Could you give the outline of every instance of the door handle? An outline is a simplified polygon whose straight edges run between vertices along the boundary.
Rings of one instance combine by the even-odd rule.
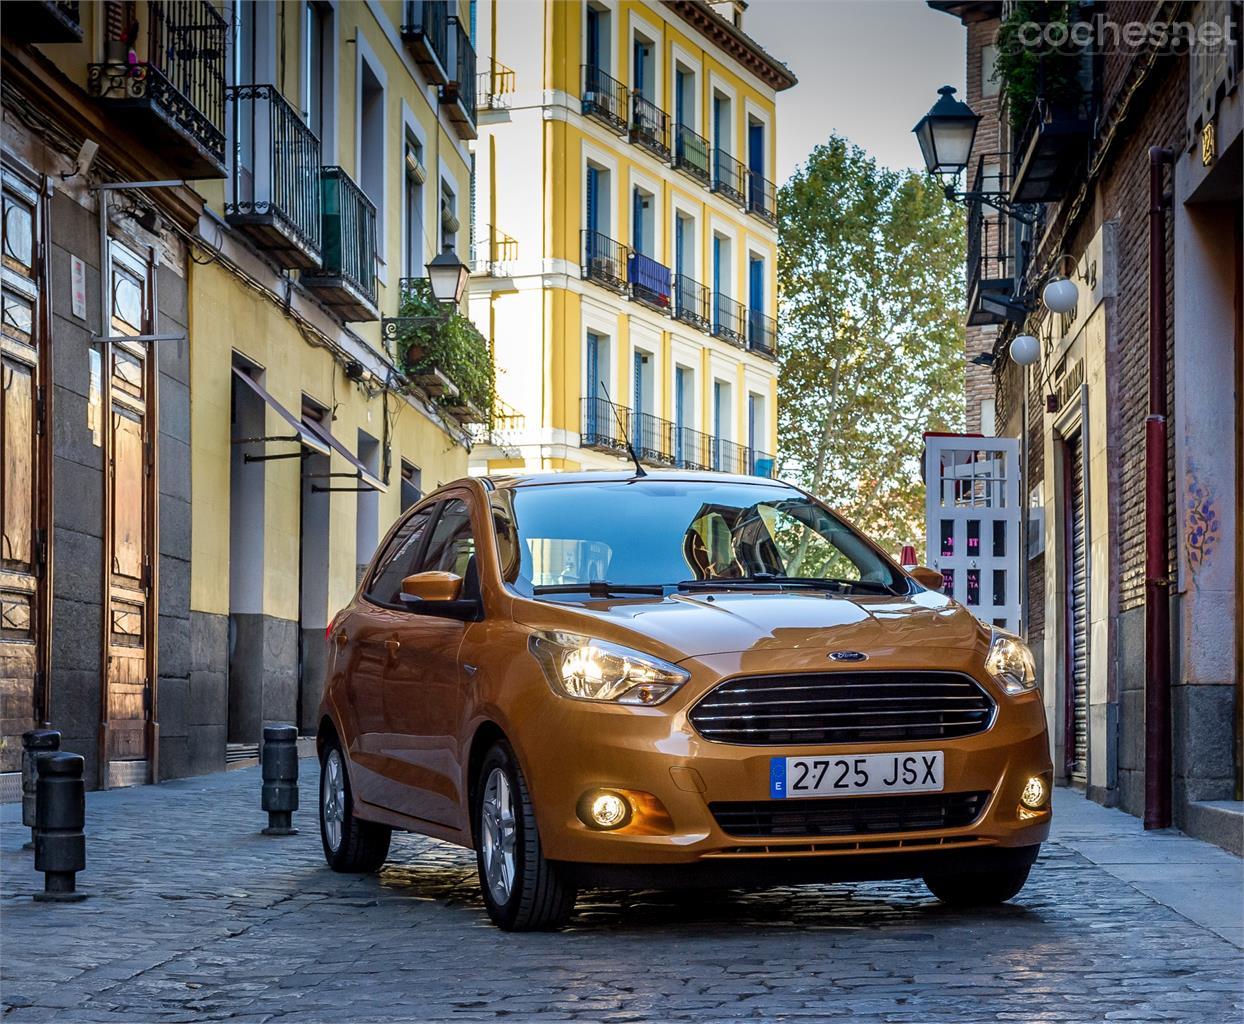
[[[348,641],[348,635],[343,632],[337,632],[334,637],[334,642],[338,647],[342,647],[346,645]]]
[[[393,639],[384,640],[385,647],[390,654],[394,654],[399,650],[401,645],[400,641]]]

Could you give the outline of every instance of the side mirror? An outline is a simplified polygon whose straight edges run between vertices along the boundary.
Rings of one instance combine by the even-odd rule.
[[[940,571],[924,566],[917,566],[909,571],[909,575],[919,584],[929,590],[941,591],[943,587],[943,577]]]
[[[463,582],[461,577],[453,573],[440,571],[429,571],[417,573],[406,577],[401,582],[401,599],[405,602],[437,602],[456,601],[460,598]]]

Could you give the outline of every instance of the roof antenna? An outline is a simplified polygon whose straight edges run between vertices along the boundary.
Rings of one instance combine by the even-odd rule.
[[[620,415],[617,406],[613,403],[606,386],[600,381],[601,387],[617,421],[622,436],[625,442],[627,451],[634,463],[636,471],[635,478],[642,478],[648,475],[642,465]]]

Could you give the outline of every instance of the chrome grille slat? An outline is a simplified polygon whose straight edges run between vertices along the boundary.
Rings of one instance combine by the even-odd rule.
[[[948,672],[840,671],[810,674],[741,677],[725,680],[703,697],[688,715],[693,726],[705,739],[755,745],[848,743],[856,740],[887,741],[946,739],[974,734],[989,727],[996,705],[987,692],[970,675]]]

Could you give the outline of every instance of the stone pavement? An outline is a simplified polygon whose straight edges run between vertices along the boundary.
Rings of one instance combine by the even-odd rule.
[[[630,1022],[770,1020],[921,1024],[996,1021],[1166,1021],[1223,1023],[1244,1020],[1241,919],[1244,883],[1239,859],[1178,834],[1144,835],[1135,819],[1059,792],[1054,834],[1017,902],[996,909],[967,912],[944,909],[915,881],[697,894],[587,893],[570,927],[560,933],[509,935],[492,928],[480,903],[472,854],[419,837],[396,836],[390,862],[378,877],[336,876],[324,866],[315,819],[316,764],[303,759],[301,834],[287,838],[263,837],[257,768],[88,796],[88,868],[78,881],[91,898],[75,905],[35,904],[29,897],[39,886],[15,804],[0,809],[0,967],[5,1023],[48,1022],[396,1022],[505,1020]]]

